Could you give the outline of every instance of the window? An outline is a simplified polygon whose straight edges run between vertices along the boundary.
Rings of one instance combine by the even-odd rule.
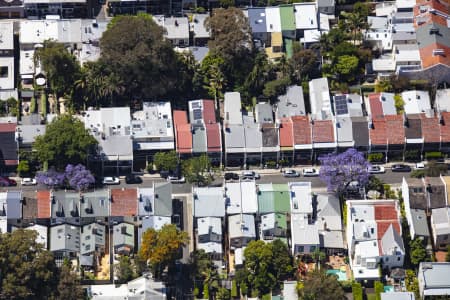
[[[386,257],[385,260],[385,262],[388,262],[389,261],[389,257]]]
[[[400,261],[401,259],[401,257],[399,256],[397,256],[397,261]]]
[[[7,78],[8,76],[8,67],[6,66],[1,66],[0,69],[0,78]]]
[[[314,252],[316,250],[316,246],[310,246],[310,252]]]
[[[448,239],[448,235],[444,235],[446,236],[443,236],[443,240],[447,240]]]
[[[299,250],[297,252],[303,253],[304,251],[304,246],[297,246],[297,250]]]

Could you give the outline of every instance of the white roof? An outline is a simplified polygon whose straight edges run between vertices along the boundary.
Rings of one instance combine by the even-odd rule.
[[[239,92],[227,92],[224,96],[224,123],[231,124],[243,124],[243,122],[241,110],[241,97]]]
[[[194,32],[195,36],[193,37],[198,38],[209,38],[210,34],[209,33],[204,25],[206,18],[210,15],[206,14],[194,14],[192,18],[193,21],[189,23],[190,27],[190,30]]]
[[[86,3],[86,0],[23,0],[24,4],[58,4],[63,3],[61,4],[68,3]],[[48,15],[47,17],[49,17]]]
[[[366,241],[362,241],[356,244],[355,247],[355,257],[358,256],[362,258],[371,258],[378,257],[379,255],[379,249],[378,240],[374,239],[375,240]]]
[[[281,32],[281,19],[279,9],[279,7],[266,7],[265,12],[266,10],[266,20],[267,32],[271,33],[274,32]]]
[[[317,21],[317,11],[316,4],[313,2],[309,3],[294,4],[294,8],[295,19],[296,25],[296,29],[314,29],[318,28]]]
[[[5,218],[1,218],[0,221],[0,233],[7,233],[7,219]]]
[[[383,16],[384,17],[374,16],[368,16],[368,20],[367,20],[370,26],[370,30],[378,31],[382,30],[381,31],[387,30],[389,26],[388,19],[387,17]]]
[[[0,37],[1,35],[0,43],[0,50],[13,50],[14,48],[14,40],[13,42],[14,35],[13,24],[13,20],[9,20],[11,21],[1,21],[0,24]]]
[[[14,62],[14,58],[13,56],[10,56],[6,57],[0,57],[0,66],[3,67],[7,67],[7,73],[5,77],[0,77],[0,90],[11,90],[15,88],[14,82],[15,76],[14,66],[15,66]]]
[[[43,43],[47,40],[53,40],[62,43],[81,43],[82,40],[81,35],[81,19],[72,19],[70,20],[23,20],[20,24],[20,32],[19,39],[21,44],[32,44]]]
[[[31,76],[32,79],[33,77],[35,71],[34,58],[34,49],[30,49],[32,50],[20,50],[20,75],[28,74],[32,75]]]
[[[84,112],[84,117],[82,118],[85,124],[85,127],[95,134],[95,132],[104,133],[105,136],[122,135],[131,135],[130,126],[131,122],[130,111],[130,107],[112,107],[110,108],[102,108],[99,110],[88,110]],[[128,128],[128,131],[125,129]]]
[[[289,186],[291,201],[291,210],[292,214],[297,213],[305,214],[313,212],[312,203],[311,186],[311,182],[289,182]]]
[[[212,233],[215,233],[221,235],[222,233],[222,223],[221,218],[215,217],[204,217],[202,218],[198,218],[197,221],[198,235],[201,235],[208,234],[210,228],[212,229]]]
[[[166,30],[166,35],[165,33],[166,38],[171,39],[189,39],[189,29],[188,18],[186,17],[167,17],[169,18],[164,18],[163,26]]]
[[[300,42],[305,43],[312,43],[320,41],[321,33],[319,30],[315,29],[310,29],[312,30],[305,30],[304,33],[304,37],[300,39]]]
[[[330,19],[333,19],[334,16],[331,16],[327,14],[320,13],[319,15],[319,19],[320,25],[319,29],[322,31],[328,32],[330,29]]]
[[[450,112],[450,101],[448,101],[450,98],[450,88],[446,89],[440,89],[436,91],[436,96],[435,105],[437,110],[439,111],[443,111]]]
[[[396,45],[395,47],[396,49],[395,60],[397,63],[402,62],[419,62],[421,61],[419,48],[417,44],[408,44],[406,45]]]
[[[237,238],[241,237],[256,238],[255,225],[254,216],[246,214],[239,214],[237,215],[233,215],[228,217],[228,223],[229,239]]]
[[[311,107],[311,113],[313,118],[321,120],[326,119],[331,116],[331,103],[328,82],[327,78],[323,77],[323,78],[314,79],[309,82],[310,103]]]
[[[196,217],[225,217],[225,200],[223,194],[225,193],[221,187],[199,187],[193,189],[194,215]]]
[[[258,204],[256,192],[256,185],[254,181],[244,181],[240,182],[229,182],[225,184],[227,198],[226,203],[227,214],[254,213],[258,212]]]
[[[234,250],[235,258],[234,264],[238,266],[243,264],[244,258],[244,253],[245,247],[241,248],[238,248]]]
[[[435,235],[445,235],[450,234],[450,212],[449,208],[440,208],[436,209],[432,209],[432,215],[431,219],[432,227],[433,230]]]
[[[392,58],[381,58],[379,59],[373,59],[372,62],[373,70],[377,72],[390,71],[395,71],[396,63],[395,65],[395,60]]]
[[[142,276],[129,282],[126,284],[119,285],[115,284],[99,285],[91,285],[89,288],[93,300],[108,300],[125,299],[142,300],[146,299],[159,300],[163,300],[167,299],[165,291],[166,291],[165,285],[161,281],[156,282],[148,276],[146,277]]]
[[[412,91],[406,91],[401,94],[404,104],[404,110],[406,114],[411,114],[426,113],[430,111],[431,107],[429,93],[426,91],[420,91],[414,90]]]
[[[405,9],[403,8],[413,9],[416,4],[416,1],[414,0],[397,0],[395,1],[397,9]]]
[[[222,249],[222,243],[216,242],[208,242],[206,243],[198,243],[197,247],[198,249],[202,249],[206,252],[204,253],[215,253],[220,254],[223,252]]]
[[[319,229],[317,224],[308,224],[308,219],[306,215],[300,214],[291,214],[291,224],[292,244],[293,248],[296,245],[320,245]]]

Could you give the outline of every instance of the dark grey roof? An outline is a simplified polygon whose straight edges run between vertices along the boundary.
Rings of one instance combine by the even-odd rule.
[[[410,208],[413,209],[426,209],[427,207],[427,200],[425,186],[422,179],[412,178],[407,178],[405,179],[408,185],[409,194]]]
[[[22,198],[22,192],[20,191],[8,191],[7,194],[6,198],[7,202],[7,218],[10,219],[21,219],[22,217],[22,206],[21,202]]]
[[[154,202],[155,208],[155,215],[160,216],[171,216],[172,214],[172,184],[168,183],[155,183],[155,198]]]
[[[262,124],[262,143],[263,147],[276,147],[279,145],[278,140],[278,129],[272,124]]]
[[[355,147],[364,147],[369,145],[369,140],[368,123],[367,119],[364,117],[351,117],[352,122],[353,138],[355,143]]]
[[[429,237],[429,231],[427,223],[426,215],[424,210],[416,209],[412,209],[410,210],[412,223],[411,225],[414,229],[415,235],[420,236]]]
[[[427,177],[425,180],[427,185],[431,185],[431,190],[428,189],[429,197],[429,204],[431,209],[447,207],[446,206],[446,194],[445,185],[444,183],[440,177]]]
[[[411,114],[407,115],[407,122],[408,126],[405,129],[405,137],[408,139],[418,139],[422,138],[422,131],[421,118],[419,114]]]
[[[23,144],[33,144],[37,136],[44,135],[46,130],[46,126],[44,125],[19,125],[18,127],[18,131],[20,138],[20,143]]]
[[[0,165],[3,164],[3,160],[18,160],[17,145],[17,143],[15,137],[15,132],[0,132]]]
[[[450,47],[450,28],[441,25],[437,23],[430,23],[419,26],[416,30],[417,39],[419,42],[419,48],[423,48],[427,47],[432,44],[436,43],[441,44],[445,46]],[[439,33],[430,33],[430,29],[433,29],[439,30]]]
[[[92,253],[96,250],[96,247],[105,247],[105,226],[97,223],[92,223],[82,227],[81,234],[81,244],[80,251],[83,256],[87,254]]]
[[[73,218],[80,217],[80,195],[77,193],[73,193],[62,191],[57,191],[52,193],[51,212],[53,218],[61,217],[62,218]]]
[[[192,151],[194,152],[201,153],[205,153],[207,150],[206,129],[203,125],[195,126],[197,125],[192,125],[190,126],[194,126],[192,134]]]
[[[266,19],[265,8],[249,8],[248,11],[248,19],[253,33],[263,33],[267,32],[266,25]]]
[[[273,115],[273,109],[271,104],[269,103],[257,103],[255,107],[255,117],[257,122],[262,123],[272,123],[274,122]]]
[[[100,217],[109,216],[109,207],[110,203],[109,198],[109,194],[108,190],[99,190],[97,191],[84,193],[80,207],[81,217]]]

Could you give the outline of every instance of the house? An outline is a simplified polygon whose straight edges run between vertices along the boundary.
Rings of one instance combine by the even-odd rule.
[[[16,219],[22,219],[22,191],[18,190],[11,190],[4,192],[0,192],[0,218],[5,219],[11,220]]]
[[[403,178],[402,185],[402,195],[404,200],[406,212],[408,212],[408,209],[419,209],[424,210],[428,208],[428,201],[427,199],[428,195],[423,179],[411,178]]]
[[[98,19],[93,20],[91,19],[81,19],[81,34],[82,44],[81,49],[74,53],[79,61],[82,66],[87,62],[92,62],[97,61],[100,57],[100,39],[107,28],[109,21],[108,19],[104,20]]]
[[[131,127],[133,139],[133,149],[137,154],[135,158],[135,165],[138,163],[144,167],[147,160],[153,157],[154,154],[160,151],[167,151],[175,149],[175,141],[171,106],[170,102],[143,102],[143,110],[133,113],[133,118],[131,121]]]
[[[243,116],[244,122],[245,151],[245,165],[259,165],[263,163],[262,154],[262,135],[263,133],[261,129],[261,125],[255,122],[255,116],[245,115],[247,116]]]
[[[50,191],[46,190],[41,190],[36,192],[36,211],[33,212],[33,214],[27,214],[30,219],[34,218],[41,219],[47,219],[51,218],[52,214],[51,213],[51,195]],[[30,198],[25,198],[27,202],[26,202],[28,206],[28,201],[33,202],[34,199]],[[30,205],[31,207],[29,208],[33,208],[34,205]],[[24,216],[26,216],[25,213],[25,209],[24,212]]]
[[[185,47],[189,46],[189,23],[187,17],[173,17],[155,16],[154,19],[156,23],[165,29],[164,37],[171,42],[173,46],[180,47]]]
[[[213,217],[206,217],[202,218],[197,218],[197,249],[202,249],[214,260],[221,261],[223,252],[222,249],[223,242],[222,239],[222,222],[221,218]]]
[[[103,172],[118,174],[122,172],[131,172],[133,168],[133,148],[130,111],[130,107],[112,107],[110,108],[101,108],[98,110],[88,110],[82,113],[81,119],[84,123],[87,130],[95,137],[98,142],[98,157],[90,155],[90,159],[101,162]]]
[[[185,157],[191,154],[193,145],[191,126],[188,122],[187,118],[187,114],[185,111],[175,110],[173,112],[173,116],[175,132],[176,150],[179,156]]]
[[[418,280],[420,295],[421,299],[427,299],[427,297],[440,296],[446,296],[450,295],[450,278],[448,275],[450,271],[450,263],[436,262],[421,262],[419,265]]]
[[[429,114],[431,110],[431,106],[429,94],[427,91],[421,91],[414,90],[410,91],[405,91],[400,94],[404,103],[404,111],[407,115],[412,114],[416,114],[425,113]]]
[[[73,193],[62,191],[51,191],[51,210],[52,224],[57,224],[68,223],[76,225],[80,224],[80,197],[79,193]]]
[[[311,118],[315,120],[326,120],[331,118],[332,114],[331,98],[330,97],[328,82],[327,78],[323,77],[325,78],[320,78],[309,81],[310,107],[311,105]]]
[[[384,292],[380,294],[381,298],[381,300],[415,300],[415,296],[413,292]]]
[[[294,85],[287,88],[286,94],[282,95],[278,97],[278,101],[276,105],[276,117],[277,121],[281,120],[281,119],[290,117],[295,116],[304,116],[306,115],[304,95],[303,94],[303,88],[300,86]]]
[[[281,58],[284,54],[283,49],[284,44],[283,41],[283,37],[281,32],[271,32],[270,35],[270,46],[265,48],[265,51],[267,56],[270,61],[276,61]]]
[[[435,107],[437,111],[442,112],[450,112],[450,104],[448,100],[450,97],[450,88],[446,89],[439,89],[436,91],[435,102]]]
[[[262,241],[270,242],[276,239],[282,239],[287,245],[287,214],[283,213],[270,213],[261,215],[261,222],[259,230],[260,232],[260,237]]]
[[[290,192],[288,184],[271,184],[258,184],[257,188],[258,208],[258,213],[262,215],[262,214],[275,213],[282,213],[286,214],[290,212]]]
[[[67,224],[61,224],[59,225],[50,227],[50,244],[49,249],[53,252],[56,259],[60,260],[64,257],[68,257],[70,258],[77,257],[80,251],[80,229],[79,227]]]
[[[14,38],[13,21],[9,20],[0,22],[0,34],[2,37],[0,43],[0,48],[2,55],[0,58],[0,99],[5,100],[11,97],[18,99],[17,87],[16,78],[17,71],[15,67],[14,56]]]
[[[255,181],[241,181],[237,182],[225,182],[225,192],[224,196],[226,200],[226,211],[227,215],[238,214],[244,213],[245,214],[256,214],[258,211],[257,189]]]
[[[193,189],[193,216],[197,218],[202,217],[217,217],[221,218],[225,217],[225,207],[224,192],[222,188],[218,187],[208,187],[202,188],[198,187]]]
[[[280,7],[265,7],[266,21],[266,32],[268,33],[267,40],[265,47],[265,51],[269,59],[273,61],[279,59],[284,55],[283,50],[283,39],[281,23]]]
[[[80,264],[86,266],[94,267],[94,260],[96,257],[96,255],[102,255],[105,250],[105,226],[97,223],[91,223],[81,227],[81,242],[80,253],[81,255],[80,260]]]
[[[153,187],[147,188],[138,188],[138,215],[142,217],[143,216],[157,216],[172,217],[172,185],[169,183],[153,183]]]
[[[361,96],[357,94],[347,94],[343,95],[337,95],[333,96],[334,110],[336,126],[336,132],[337,146],[343,148],[354,147],[356,142],[354,138],[359,138],[362,134],[357,135],[353,133],[354,126],[352,122],[358,123],[361,119],[364,121],[362,105],[363,101]],[[366,147],[369,145],[367,143],[364,145],[359,145],[359,147]],[[367,122],[364,123],[366,130],[367,128]],[[364,134],[368,135],[367,129]]]
[[[412,240],[416,238],[417,237],[422,238],[427,241],[430,237],[425,210],[419,209],[410,209],[405,207],[406,215],[410,231],[410,236]]]
[[[266,20],[266,8],[262,7],[256,7],[252,8],[248,8],[248,19],[252,34],[253,38],[253,39],[261,41],[262,44],[266,44],[269,38],[268,39],[268,34]]]
[[[192,37],[192,43],[189,43],[195,47],[202,46],[207,46],[207,43],[210,37],[210,33],[207,29],[204,24],[206,19],[208,16],[208,14],[196,14],[192,15],[192,20],[190,20],[189,25],[190,32]]]
[[[324,153],[329,153],[335,151],[337,145],[335,133],[335,124],[333,120],[329,119],[325,120],[312,120],[311,133],[312,131],[312,144],[315,160],[319,157]]]
[[[116,284],[98,285],[92,285],[87,288],[88,295],[94,300],[108,300],[113,298],[143,300],[149,299],[156,300],[166,300],[167,298],[165,284],[159,281],[155,281],[147,274],[121,285]]]
[[[352,127],[352,134],[354,143],[353,147],[357,149],[359,151],[367,151],[369,148],[369,123],[366,117],[351,117]]]
[[[236,92],[227,92],[224,96],[224,118],[223,122],[224,126],[223,135],[224,133],[225,151],[225,165],[230,166],[232,165],[237,166],[244,165],[246,148],[244,128],[243,124],[242,107],[240,93]]]
[[[281,30],[283,37],[284,38],[292,40],[296,38],[296,20],[294,12],[294,6],[292,5],[281,5],[280,4],[279,9],[281,24]],[[286,52],[288,53],[288,50],[286,48]],[[289,53],[288,55],[290,58]]]
[[[311,161],[312,159],[312,124],[311,120],[309,116],[296,116],[292,117],[294,141],[294,162]]]
[[[49,16],[57,16],[62,19],[77,18],[90,18],[94,17],[93,12],[89,9],[89,5],[88,1],[84,0],[68,0],[70,1],[52,0],[48,1],[42,0],[23,0],[25,15],[30,19],[36,19],[40,18],[45,19]]]
[[[172,0],[170,3],[165,0],[141,1],[133,0],[114,0],[107,3],[107,10],[108,16],[125,15],[134,15],[140,12],[144,12],[155,16],[164,15],[169,16],[182,15],[183,2],[187,2],[184,0]]]
[[[3,18],[10,19],[14,19],[23,18],[24,16],[24,11],[23,0],[13,0],[9,2],[5,1],[2,1],[0,7],[0,14],[1,14]]]
[[[244,247],[251,241],[256,239],[255,222],[253,215],[245,214],[239,214],[235,215],[228,216],[228,228],[229,244],[231,249],[234,250]]]
[[[433,240],[435,248],[438,249],[446,249],[449,244],[450,230],[450,214],[448,206],[443,208],[437,208],[431,210],[431,221],[430,219]]]
[[[138,215],[138,196],[136,188],[131,188],[127,189],[123,188],[121,189],[111,189],[110,194],[111,192],[110,215],[112,217],[132,217]]]
[[[381,275],[377,267],[380,265],[382,269],[390,269],[403,266],[405,250],[401,235],[400,216],[400,210],[397,200],[349,200],[347,203],[347,241],[350,260],[350,264],[355,280],[359,281],[364,280],[378,280]]]
[[[368,98],[366,98],[366,106],[368,110],[368,115],[372,118],[374,118],[389,115],[396,115],[397,113],[395,106],[394,93],[382,93],[373,93],[369,94]]]
[[[299,3],[294,5],[294,9],[296,32],[296,37],[299,38],[300,42],[306,47],[312,43],[318,42],[320,38],[319,26],[318,21],[321,20],[317,17],[319,16],[317,9],[316,3]]]
[[[40,125],[42,124],[34,125],[27,125],[23,124],[17,126],[17,137],[19,145],[20,150],[32,150],[32,148],[33,144],[38,136],[46,134],[45,133],[46,129],[46,125]]]
[[[45,250],[47,250],[48,244],[48,229],[46,226],[37,224],[34,224],[34,225],[23,228],[23,229],[28,230],[34,230],[37,234],[36,238],[36,242],[42,245]],[[17,227],[12,227],[12,232],[20,228]]]
[[[0,140],[2,141],[0,144],[0,170],[4,172],[12,170],[15,170],[18,164],[18,143],[16,137],[16,131],[17,123],[0,123]]]
[[[279,124],[279,130],[280,152],[280,160],[284,161],[286,165],[292,165],[294,160],[294,135],[293,122],[291,118],[283,118],[278,120]]]
[[[112,235],[114,249],[114,253],[124,255],[129,255],[134,252],[135,244],[135,226],[127,223],[120,223],[113,226],[113,237]]]
[[[171,224],[171,217],[163,216],[146,216],[142,218],[141,223],[138,227],[138,248],[140,248],[142,241],[142,237],[143,235],[147,230],[152,228],[156,230],[160,230],[163,226],[167,224]]]
[[[335,4],[336,6],[335,0],[319,0],[316,2],[317,6],[318,12],[322,14],[326,14],[334,17],[335,13]]]
[[[329,255],[338,253],[342,253],[343,249],[345,249],[343,235],[344,235],[342,221],[340,204],[339,199],[334,195],[329,193],[327,194],[319,194],[315,195],[315,201],[313,202],[313,210],[316,209],[316,216],[315,223],[317,224],[320,241],[320,248],[326,251]]]
[[[109,190],[103,189],[105,190],[97,190],[89,192],[85,192],[81,195],[80,202],[80,215],[82,219],[82,223],[86,221],[91,222],[95,220],[101,220],[106,217],[110,216],[110,208],[111,204],[110,199]]]

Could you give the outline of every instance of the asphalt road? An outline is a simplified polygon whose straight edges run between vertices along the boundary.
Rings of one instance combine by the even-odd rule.
[[[281,173],[272,173],[270,174],[261,174],[261,179],[256,182],[259,183],[284,183],[298,181],[304,182],[309,180],[312,184],[312,188],[324,188],[327,186],[317,177],[309,177],[287,178],[281,176]],[[377,174],[376,176],[380,178],[384,182],[388,184],[401,184],[403,177],[410,177],[410,173],[392,172],[387,169],[385,174]],[[143,177],[143,184],[127,184],[122,179],[120,185],[105,186],[112,188],[121,188],[144,187],[151,187],[154,182],[165,182],[164,178],[151,177],[153,178]],[[173,184],[173,194],[179,194],[190,193],[192,189],[192,185],[187,183],[183,184]],[[5,190],[9,189],[14,190],[22,189],[24,191],[33,191],[41,189],[45,189],[45,187],[35,186],[21,186],[20,183],[15,187],[6,187]],[[219,185],[223,184],[223,178],[216,178],[212,185]]]

